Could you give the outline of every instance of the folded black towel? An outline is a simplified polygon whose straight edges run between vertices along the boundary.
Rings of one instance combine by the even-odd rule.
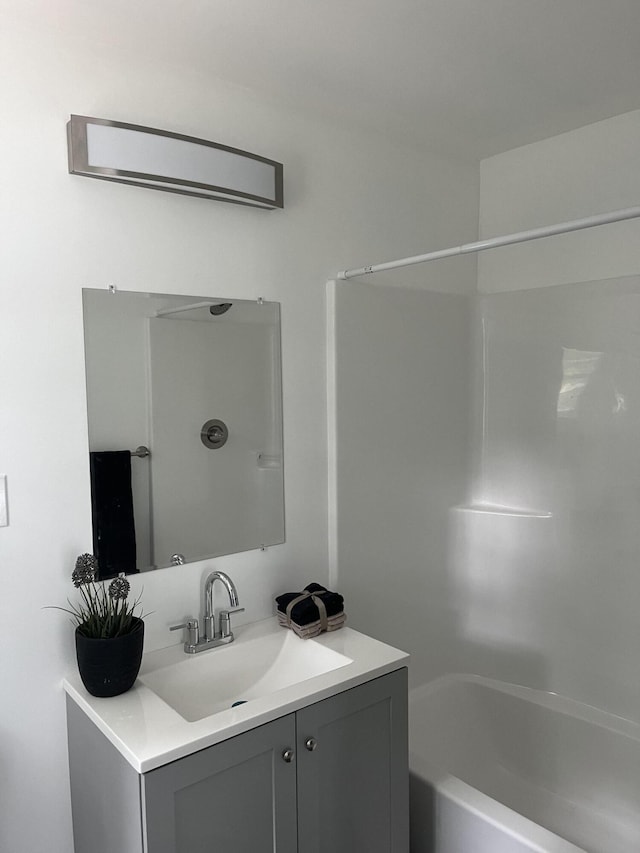
[[[344,610],[344,600],[342,595],[328,590],[324,587],[316,583],[309,583],[302,592],[289,592],[276,597],[277,608],[279,612],[286,613],[288,605],[294,600],[306,592],[311,593],[321,599],[325,606],[327,617],[336,616]],[[319,608],[310,595],[293,605],[290,615],[291,619],[300,627],[317,621],[320,617]]]
[[[91,493],[93,532],[93,549],[98,562],[98,578],[102,579],[116,576],[121,572],[131,573],[136,572],[136,547],[131,476],[131,455],[129,450],[117,451],[90,452]]]

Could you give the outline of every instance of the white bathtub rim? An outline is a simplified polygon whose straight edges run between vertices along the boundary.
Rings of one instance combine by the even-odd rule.
[[[487,687],[568,716],[596,725],[640,742],[640,723],[625,718],[554,692],[541,690],[469,673],[448,673],[410,690],[409,694],[410,710],[420,700],[440,691],[450,684],[461,683],[475,684]]]
[[[529,848],[534,853],[586,853],[584,849],[575,845],[542,826],[529,819],[454,776],[448,776],[437,784],[437,793],[451,800],[458,805]]]
[[[533,853],[585,853],[584,849],[575,845],[465,782],[454,776],[438,770],[421,756],[411,751],[409,758],[410,769],[413,773],[433,786],[438,796],[443,796],[530,848]]]

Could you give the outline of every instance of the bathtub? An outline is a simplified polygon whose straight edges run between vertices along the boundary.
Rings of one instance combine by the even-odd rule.
[[[552,694],[475,676],[447,675],[410,692],[411,853],[640,853],[640,726],[583,704]]]

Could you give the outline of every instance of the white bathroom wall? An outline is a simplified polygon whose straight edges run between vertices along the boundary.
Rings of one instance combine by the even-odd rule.
[[[475,356],[485,364],[483,395],[477,398],[472,502],[490,505],[482,511],[460,511],[453,516],[457,545],[453,575],[461,657],[468,669],[555,691],[636,720],[640,719],[639,623],[636,604],[640,597],[638,519],[640,512],[640,468],[637,449],[640,310],[640,222],[628,222],[482,254],[479,259],[479,286],[483,293],[478,323],[483,336]],[[481,236],[485,237],[638,204],[640,197],[640,113],[634,112],[485,160],[481,166]]]
[[[479,227],[481,239],[638,205],[640,198],[640,111],[634,111],[483,160],[480,167],[481,203]],[[636,274],[640,266],[640,219],[614,224],[481,253],[478,257],[478,290],[486,292],[543,287],[557,284],[614,278]]]
[[[187,68],[145,63],[143,44],[132,54],[120,50],[106,17],[103,32],[84,31],[82,14],[42,27],[30,4],[4,3],[0,33],[1,190],[0,195],[0,348],[0,472],[8,475],[11,526],[0,529],[2,696],[0,708],[0,849],[12,853],[68,853],[72,849],[61,678],[74,665],[73,630],[64,614],[42,608],[74,596],[70,575],[76,555],[91,547],[81,288],[116,285],[119,289],[276,300],[282,303],[286,524],[286,545],[135,577],[135,593],[144,586],[148,649],[180,640],[167,626],[197,609],[202,575],[213,565],[229,572],[236,582],[247,622],[271,614],[274,594],[314,579],[327,580],[327,475],[324,281],[340,268],[420,250],[426,243],[449,244],[476,236],[477,174],[474,166],[391,145],[382,138],[327,125],[310,114],[283,110],[247,91],[202,76]],[[71,112],[135,122],[212,139],[277,159],[285,163],[285,210],[265,212],[68,175],[65,126]],[[447,290],[467,286],[451,268],[419,278]]]

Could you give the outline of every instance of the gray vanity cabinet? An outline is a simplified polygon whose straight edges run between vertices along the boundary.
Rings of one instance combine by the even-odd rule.
[[[405,668],[302,709],[297,716],[298,853],[406,853],[408,846],[407,684]]]
[[[406,670],[402,668],[139,776],[71,699],[68,706],[69,749],[74,827],[75,853],[325,853],[408,853],[407,681]]]
[[[295,741],[295,715],[291,714],[143,775],[143,809],[146,827],[146,849],[151,853],[203,853],[213,851],[228,853],[296,853],[297,833],[295,808],[296,796],[296,770],[294,761],[286,763],[281,756],[288,749],[293,749]]]

